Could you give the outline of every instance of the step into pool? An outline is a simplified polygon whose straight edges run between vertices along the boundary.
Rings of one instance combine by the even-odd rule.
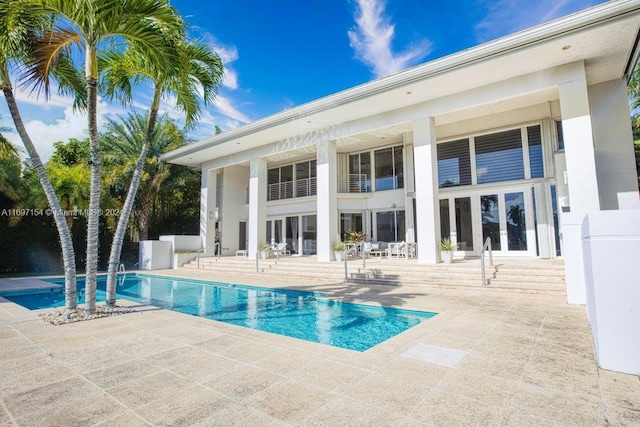
[[[430,312],[414,311],[346,303],[333,300],[324,294],[230,284],[129,273],[118,278],[117,297],[179,312],[245,327],[357,351],[364,351],[436,315]],[[64,306],[64,293],[60,290],[48,290],[48,292],[6,295],[5,298],[32,310]],[[98,280],[97,301],[105,301],[106,276],[100,276]],[[78,278],[79,303],[83,303],[84,278]],[[45,279],[51,283],[64,284],[64,279]]]

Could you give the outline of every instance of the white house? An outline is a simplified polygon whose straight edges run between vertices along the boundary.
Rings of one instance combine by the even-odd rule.
[[[164,160],[202,170],[201,235],[206,247],[212,248],[217,230],[223,246],[231,251],[246,249],[255,258],[260,242],[287,242],[292,253],[317,256],[318,261],[333,260],[331,244],[347,230],[363,230],[372,241],[416,241],[418,262],[440,263],[438,241],[447,236],[458,244],[458,256],[478,256],[486,239],[490,237],[494,255],[565,259],[569,303],[586,303],[585,283],[592,279],[583,259],[584,221],[588,213],[616,211],[603,227],[623,228],[610,234],[640,234],[624,227],[630,221],[636,226],[640,207],[626,84],[637,60],[640,23],[640,0],[614,1],[322,98],[172,151]]]
[[[202,170],[201,233],[209,247],[214,243],[214,225],[218,224],[222,245],[230,250],[245,249],[254,257],[261,241],[288,241],[290,251],[304,255],[316,254],[319,261],[330,261],[333,256],[329,246],[347,229],[362,230],[374,241],[416,241],[419,262],[439,263],[438,241],[447,235],[458,244],[459,255],[477,256],[486,238],[491,237],[494,254],[549,258],[567,254],[569,241],[563,240],[563,214],[640,207],[627,98],[626,83],[636,61],[640,8],[638,1],[615,1],[313,101],[168,153],[164,160]]]

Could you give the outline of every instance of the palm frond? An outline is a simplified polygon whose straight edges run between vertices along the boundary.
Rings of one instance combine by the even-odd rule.
[[[26,72],[19,78],[26,85],[39,93],[43,91],[46,98],[50,96],[51,77],[55,75],[63,77],[63,91],[73,88],[78,75],[70,59],[73,46],[82,45],[83,41],[82,35],[71,29],[57,29],[33,39],[33,47],[30,57],[26,58]]]

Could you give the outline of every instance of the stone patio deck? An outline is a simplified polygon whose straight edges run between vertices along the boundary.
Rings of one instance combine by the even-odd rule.
[[[117,426],[162,425],[286,426],[291,425],[359,426],[488,425],[514,426],[603,425],[640,425],[640,378],[599,369],[595,361],[593,342],[584,307],[567,305],[563,296],[468,290],[434,289],[405,286],[354,286],[307,281],[303,283],[272,279],[212,276],[210,272],[178,270],[153,273],[275,287],[299,288],[325,292],[350,301],[438,312],[435,317],[363,353],[271,334],[150,307],[139,307],[135,313],[60,326],[47,325],[32,312],[0,298],[0,426],[95,425]]]

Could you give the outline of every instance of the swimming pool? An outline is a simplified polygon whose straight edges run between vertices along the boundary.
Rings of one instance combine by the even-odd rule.
[[[332,301],[322,294],[310,292],[289,291],[193,280],[179,279],[148,275],[130,274],[118,279],[117,297],[240,326],[358,351],[364,351],[436,315],[436,313],[383,308]],[[51,308],[64,306],[64,293],[60,290],[37,293],[19,295],[5,295],[4,297],[29,309]],[[97,301],[105,301],[106,276],[100,276],[98,280]],[[83,302],[84,278],[78,278],[79,303]],[[64,284],[64,279],[46,279],[50,283]]]

